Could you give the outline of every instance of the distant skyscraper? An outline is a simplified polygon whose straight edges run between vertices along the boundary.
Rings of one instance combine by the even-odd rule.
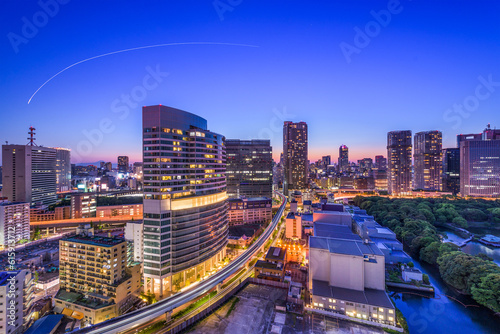
[[[272,172],[272,150],[269,140],[250,140],[228,139],[225,141],[227,162],[226,168],[227,186],[227,193],[230,198],[237,198],[243,196],[248,198],[257,197],[272,197],[272,185],[273,181]]]
[[[56,178],[57,192],[62,192],[71,190],[71,171],[70,154],[70,150],[65,148],[55,148],[56,152]]]
[[[386,170],[387,168],[387,160],[384,156],[378,155],[376,156],[375,157],[375,166],[373,166],[379,170]]]
[[[288,191],[294,189],[294,190],[305,189],[307,186],[308,170],[308,131],[307,124],[303,122],[294,123],[289,121],[284,122],[283,135],[283,144],[284,176],[284,191],[288,196]]]
[[[414,139],[414,188],[430,191],[442,191],[442,133],[439,131],[427,131],[425,132],[420,132],[415,134]]]
[[[344,145],[341,145],[339,148],[339,153],[338,164],[339,172],[348,172],[349,170],[349,162],[348,151],[348,147]]]
[[[443,191],[447,192],[451,192],[454,194],[460,193],[460,150],[457,148],[448,148],[443,150]]]
[[[460,148],[461,144],[461,142],[465,141],[476,140],[481,140],[482,138],[482,134],[480,133],[478,134],[463,134],[457,135],[457,148]]]
[[[143,107],[143,161],[144,183],[144,291],[163,297],[195,281],[214,268],[215,264],[224,258],[228,235],[226,179],[226,151],[223,136],[207,130],[207,120],[188,112],[160,105]]]
[[[324,166],[322,166],[325,170],[330,164],[331,166],[331,156],[329,155],[325,156],[323,156],[321,162],[322,160],[322,165]]]
[[[397,131],[389,132],[387,136],[388,164],[388,189],[389,193],[394,195],[407,194],[411,192],[412,188],[411,176],[412,176],[412,132],[408,130],[406,131]]]
[[[13,145],[2,145],[2,152],[3,180],[3,196],[8,198],[10,202],[27,202],[31,205],[48,205],[55,204],[57,199],[56,194],[57,189],[56,182],[56,149],[37,146]]]
[[[127,173],[129,170],[129,157],[127,156],[118,156],[118,172],[125,173]]]
[[[462,138],[459,143],[460,147],[460,192],[462,196],[495,197],[500,196],[500,130],[492,130],[489,125],[482,134],[480,140],[477,135],[468,135],[468,138]]]
[[[360,172],[364,174],[368,174],[371,170],[373,167],[373,160],[370,158],[364,158],[360,160],[358,160],[358,161]]]

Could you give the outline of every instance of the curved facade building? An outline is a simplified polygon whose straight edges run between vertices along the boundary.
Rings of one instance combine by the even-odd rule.
[[[207,121],[199,116],[177,109],[158,105],[143,107],[143,164],[144,186],[144,276],[145,290],[154,293],[161,298],[195,281],[213,269],[215,265],[225,257],[225,249],[228,233],[226,179],[225,171],[226,155],[223,136],[207,130]]]

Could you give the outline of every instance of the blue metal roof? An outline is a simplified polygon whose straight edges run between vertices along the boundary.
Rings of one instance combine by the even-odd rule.
[[[58,327],[64,315],[60,314],[55,315],[51,314],[53,315],[48,315],[38,320],[30,327],[25,332],[25,334],[48,334],[52,332],[56,327]]]

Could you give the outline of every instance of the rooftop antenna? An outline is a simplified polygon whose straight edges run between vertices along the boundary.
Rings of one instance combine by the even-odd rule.
[[[36,130],[34,127],[30,126],[30,131],[27,133],[31,136],[28,138],[27,138],[29,141],[27,145],[32,146],[37,146],[34,141],[35,141],[36,138],[34,138],[35,133],[34,130]]]

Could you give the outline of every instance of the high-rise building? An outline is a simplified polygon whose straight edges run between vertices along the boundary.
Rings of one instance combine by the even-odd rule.
[[[379,170],[386,170],[387,168],[387,160],[384,156],[378,155],[376,156],[375,157],[375,163],[374,167]]]
[[[143,158],[144,180],[144,291],[155,293],[160,298],[189,284],[206,275],[216,263],[224,258],[228,235],[226,179],[226,151],[223,136],[207,130],[207,120],[188,112],[160,105],[143,107]]]
[[[129,157],[127,156],[118,156],[118,172],[123,173],[127,173],[129,170]]]
[[[105,171],[110,171],[111,173],[112,169],[112,163],[110,162],[105,162],[103,166]]]
[[[8,198],[9,201],[16,202],[27,202],[31,205],[48,205],[55,204],[57,197],[56,193],[57,189],[56,180],[56,149],[37,146],[13,145],[2,145],[3,187],[3,196]]]
[[[443,179],[442,183],[444,192],[451,192],[454,194],[458,194],[460,191],[460,152],[459,148],[448,148],[443,150],[443,160],[442,173]]]
[[[272,165],[272,148],[269,140],[250,140],[228,139],[225,141],[227,162],[226,168],[227,186],[227,193],[229,198],[247,197],[247,198],[260,197],[272,198],[272,184],[273,180]]]
[[[500,197],[500,130],[495,130],[491,129],[489,124],[482,134],[480,140],[477,135],[470,135],[466,138],[462,138],[459,143],[460,155],[460,195],[465,196],[490,197]]]
[[[0,200],[0,247],[14,246],[18,242],[23,239],[30,240],[30,208],[29,203],[13,203]]]
[[[348,147],[344,145],[341,145],[339,148],[339,153],[338,164],[339,172],[348,172],[350,168],[349,166]]]
[[[325,156],[323,156],[321,161],[322,163],[322,167],[325,169],[327,169],[328,166],[331,165],[331,156],[329,155]]]
[[[92,236],[88,228],[83,228],[79,234],[59,240],[59,270],[60,288],[55,297],[55,307],[59,312],[78,319],[84,319],[85,323],[96,324],[119,315],[131,306],[132,297],[137,294],[140,288],[140,263],[128,268],[127,263],[127,244],[124,239]]]
[[[72,219],[96,217],[96,195],[89,193],[80,193],[71,195],[71,215]]]
[[[429,191],[442,191],[442,133],[439,131],[427,131],[425,132],[420,132],[415,134],[414,139],[414,188]]]
[[[62,148],[55,148],[56,152],[56,180],[57,192],[63,192],[71,190],[71,172],[70,153],[70,149]]]
[[[144,246],[143,231],[143,221],[131,221],[126,224],[125,229],[124,236],[127,241],[130,246],[131,244],[130,257],[129,262],[143,262],[144,258],[143,253]]]
[[[19,334],[24,333],[26,329],[30,326],[33,320],[32,304],[34,303],[34,281],[32,276],[30,270],[25,270],[0,272],[0,333],[11,334]]]
[[[133,173],[135,174],[138,179],[142,180],[143,174],[143,166],[142,162],[134,162],[133,167]]]
[[[373,167],[373,160],[370,158],[364,158],[360,160],[358,160],[359,170],[362,173],[366,175],[364,176],[368,176],[368,174],[371,170]]]
[[[283,145],[284,179],[284,190],[286,195],[288,195],[289,190],[298,190],[307,188],[308,172],[308,131],[307,124],[303,122],[294,123],[289,121],[285,121],[283,129]]]
[[[412,189],[412,134],[410,130],[404,131],[393,131],[388,133],[387,138],[388,162],[388,190],[389,194],[398,195],[402,195],[410,193]]]

